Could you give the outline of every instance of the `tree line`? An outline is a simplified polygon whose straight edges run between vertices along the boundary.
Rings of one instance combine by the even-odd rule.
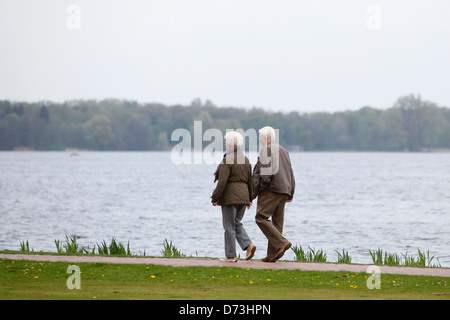
[[[157,103],[141,104],[135,101],[111,99],[98,100],[73,100],[62,103],[44,102],[27,103],[23,102],[0,101],[0,150],[11,150],[23,148],[37,150],[64,150],[68,148],[95,150],[170,150],[178,141],[171,141],[171,133],[178,128],[185,128],[192,132],[195,119],[202,121],[202,129],[219,128],[224,134],[227,129],[257,129],[269,125],[279,130],[281,144],[293,150],[316,151],[420,151],[426,149],[450,149],[450,109],[438,106],[415,95],[408,95],[399,98],[390,109],[379,109],[367,106],[355,111],[302,113],[295,111],[287,113],[266,111],[260,108],[247,109],[232,107],[217,107],[209,99],[203,103],[198,97],[189,105],[177,105],[169,106]]]

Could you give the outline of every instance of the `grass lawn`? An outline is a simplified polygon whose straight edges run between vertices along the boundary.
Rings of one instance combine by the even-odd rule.
[[[308,272],[296,270],[268,270],[244,269],[229,267],[179,267],[148,265],[109,264],[101,263],[76,263],[80,270],[80,289],[67,289],[67,280],[72,274],[67,273],[67,269],[70,264],[66,262],[43,262],[0,259],[0,299],[178,299],[215,299],[235,300],[246,299],[255,300],[296,299],[450,299],[450,278],[381,274],[381,289],[367,289],[367,273],[327,272]]]

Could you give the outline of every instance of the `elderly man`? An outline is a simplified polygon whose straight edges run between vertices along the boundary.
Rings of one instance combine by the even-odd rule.
[[[257,224],[268,240],[267,256],[261,260],[264,262],[274,262],[281,258],[287,250],[291,247],[291,243],[282,235],[284,222],[284,209],[286,202],[292,202],[295,189],[295,181],[289,155],[286,149],[275,142],[275,130],[271,127],[265,127],[259,130],[259,135],[260,141],[263,147],[260,152],[258,159],[253,171],[254,187],[254,192],[253,199],[258,196],[257,207],[257,211],[255,219]]]

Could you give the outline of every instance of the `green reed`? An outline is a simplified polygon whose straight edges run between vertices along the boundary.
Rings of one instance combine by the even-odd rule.
[[[348,251],[345,251],[345,249],[342,249],[342,253],[336,250],[334,251],[336,252],[338,256],[337,259],[337,263],[350,264],[351,262],[351,257],[349,255]]]
[[[441,265],[438,258],[436,258],[437,262],[436,263],[432,263],[433,259],[434,260],[435,256],[430,256],[429,250],[428,249],[426,253],[418,249],[418,257],[414,258],[411,254],[409,257],[407,252],[403,255],[404,261],[404,265],[406,266],[421,267],[441,267]]]
[[[57,252],[57,253],[64,254],[83,254],[94,253],[95,248],[95,246],[93,251],[89,253],[89,247],[84,247],[78,244],[77,240],[77,236],[75,234],[71,235],[65,235],[66,239],[66,242],[64,243],[61,242],[57,239],[54,240],[56,246]]]
[[[97,244],[97,246],[98,254],[103,255],[107,255],[126,256],[132,256],[130,248],[129,241],[128,242],[126,248],[125,245],[118,241],[113,237],[111,240],[109,247],[104,240],[99,244]]]
[[[161,251],[161,255],[164,257],[169,258],[182,257],[186,257],[186,254],[182,253],[172,242],[171,240],[170,242],[166,239],[165,239],[163,244],[163,248]]]
[[[441,265],[438,258],[436,258],[437,263],[431,262],[435,259],[435,255],[431,256],[428,249],[426,253],[418,249],[418,257],[415,257],[406,253],[400,255],[396,253],[390,253],[379,248],[373,251],[369,250],[373,263],[377,265],[398,266],[428,267],[441,267]]]
[[[327,258],[327,254],[322,250],[321,249],[317,250],[314,249],[309,246],[307,247],[310,249],[305,251],[302,247],[303,246],[296,245],[291,247],[292,251],[293,250],[296,257],[296,261],[305,262],[326,262]]]
[[[134,256],[131,252],[129,240],[126,246],[113,237],[109,244],[104,240],[96,244],[92,250],[79,244],[77,241],[78,237],[74,234],[70,235],[65,234],[65,243],[57,239],[54,240],[58,254],[91,254],[123,256]],[[405,254],[391,253],[379,248],[376,250],[368,250],[374,265],[399,266],[424,267],[442,267],[439,260],[435,255],[431,255],[429,250],[425,251],[417,250],[418,255],[414,256],[406,252]],[[301,262],[327,262],[327,254],[321,249],[317,250],[312,248],[308,245],[307,251],[302,246],[296,245],[291,247],[295,255],[295,260]],[[165,239],[163,243],[163,248],[160,252],[163,257],[174,257],[183,258],[188,256],[180,251],[172,242]],[[348,251],[342,248],[342,252],[335,250],[337,257],[337,263],[341,263],[350,264],[352,260]],[[20,246],[19,250],[22,252],[35,252],[30,247],[28,239],[27,241],[20,241]],[[146,256],[145,249],[143,255]],[[197,250],[196,255],[198,256]]]
[[[28,240],[26,242],[22,241],[20,241],[20,251],[25,252],[30,252],[30,249],[29,243]],[[35,250],[31,250],[33,253],[34,251]]]

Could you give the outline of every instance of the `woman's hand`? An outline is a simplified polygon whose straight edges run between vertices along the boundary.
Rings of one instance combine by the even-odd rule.
[[[252,207],[252,202],[249,202],[248,206],[247,204],[247,209],[250,209],[251,205]]]
[[[213,206],[217,206],[218,202],[213,202],[212,204]]]

